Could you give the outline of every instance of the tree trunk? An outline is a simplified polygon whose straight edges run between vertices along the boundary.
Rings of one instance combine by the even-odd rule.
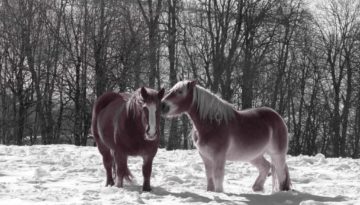
[[[81,144],[82,125],[81,120],[81,114],[82,114],[81,110],[82,110],[81,106],[83,106],[82,102],[81,101],[81,94],[80,81],[81,75],[80,77],[81,62],[81,58],[79,57],[77,57],[77,61],[75,67],[75,89],[74,100],[75,106],[74,115],[74,132],[73,130],[74,136],[74,142],[76,146],[80,146]]]
[[[82,121],[81,128],[82,133],[81,138],[81,144],[82,146],[86,146],[87,142],[87,138],[89,133],[89,131],[91,124],[91,110],[88,110],[89,106],[87,102],[87,68],[88,70],[87,64],[88,66],[87,57],[87,53],[88,37],[89,33],[88,6],[88,1],[86,0],[84,2],[84,29],[82,48],[81,50],[82,60],[81,81],[80,86],[80,96],[82,105],[81,108],[81,123]]]
[[[354,146],[354,150],[352,156],[354,158],[358,158],[360,153],[360,118],[360,88],[358,88],[357,104],[356,108],[355,119],[354,136],[355,136],[354,143],[353,148]]]
[[[241,90],[242,90],[241,96],[242,102],[242,109],[245,109],[252,108],[253,96],[253,87],[255,74],[255,70],[253,67],[252,60],[253,40],[254,40],[252,35],[249,30],[248,33],[245,38],[245,53],[243,71]]]
[[[158,32],[159,30],[159,19],[161,12],[162,4],[162,0],[157,0],[155,8],[154,8],[153,4],[153,0],[147,0],[148,15],[144,8],[141,1],[139,0],[138,0],[138,4],[147,25],[149,37],[148,41],[149,63],[149,87],[153,88],[155,87],[156,71],[156,66],[159,59],[157,57],[157,53],[159,46]]]
[[[64,111],[64,103],[63,90],[64,88],[63,77],[60,77],[59,88],[59,103],[60,103],[59,107],[58,116],[56,121],[56,125],[54,129],[55,130],[54,133],[55,133],[54,140],[55,142],[53,143],[59,143],[60,138],[61,134],[61,130],[62,126]]]
[[[340,144],[340,154],[343,158],[347,156],[346,149],[346,144],[349,118],[350,106],[351,108],[352,94],[353,88],[352,88],[353,68],[351,64],[351,55],[350,51],[346,50],[345,53],[345,63],[347,71],[346,86],[346,94],[345,98],[343,102],[344,105],[342,114],[341,119],[342,117],[342,130]]]
[[[5,123],[5,119],[7,116],[5,109],[6,108],[5,103],[6,105],[6,101],[5,84],[5,77],[2,76],[5,76],[5,72],[2,71],[6,69],[3,69],[3,53],[0,53],[0,113],[2,113],[2,115],[0,115],[0,144],[5,144]]]
[[[340,94],[339,92],[340,88],[336,86],[337,87],[334,87],[335,92],[334,97],[334,112],[333,110],[334,115],[332,121],[332,130],[333,140],[332,138],[333,146],[333,151],[334,157],[339,157],[340,155],[340,142],[341,138],[340,131],[341,118],[340,113]]]
[[[154,88],[155,86],[156,69],[157,61],[158,61],[157,56],[157,36],[151,25],[151,28],[149,36],[149,83],[149,87]]]
[[[96,96],[98,97],[102,95],[106,90],[107,86],[106,67],[106,43],[108,39],[106,39],[105,32],[105,0],[100,0],[100,6],[99,4],[100,14],[100,18],[99,27],[97,33],[94,37],[94,49],[95,71],[95,78]]]
[[[176,10],[177,0],[168,0],[168,23],[167,28],[168,26],[168,43],[169,57],[170,71],[169,75],[170,86],[171,86],[175,85],[177,80],[176,77],[177,71],[176,64],[175,59],[176,61],[176,17],[177,19]],[[167,150],[170,150],[179,149],[181,145],[181,138],[178,131],[178,119],[173,118],[175,119],[171,119],[170,126],[170,130],[168,140]]]
[[[23,88],[23,78],[22,67],[20,71],[18,74],[18,87],[17,94],[19,103],[17,119],[16,136],[16,144],[18,145],[22,145],[23,143],[24,131],[26,110],[25,107],[25,101],[24,97],[25,94]]]

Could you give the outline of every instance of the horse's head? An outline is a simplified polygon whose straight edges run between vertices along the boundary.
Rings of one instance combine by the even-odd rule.
[[[196,85],[196,81],[191,81],[185,80],[179,82],[172,87],[169,92],[164,98],[162,101],[161,106],[161,110],[163,115],[169,117],[176,116],[183,113],[184,112],[188,111],[191,107],[193,100],[193,95],[194,89]]]
[[[160,107],[161,99],[163,98],[164,94],[164,88],[163,88],[159,91],[158,91],[151,89],[142,87],[140,92],[143,100],[142,109],[142,122],[145,128],[145,140],[156,140],[159,134],[160,116]]]

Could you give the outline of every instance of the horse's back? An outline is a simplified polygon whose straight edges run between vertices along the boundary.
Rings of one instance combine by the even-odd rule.
[[[281,116],[274,110],[270,108],[266,107],[259,107],[261,108],[256,108],[240,111],[239,112],[241,116],[241,120],[244,121],[250,121],[254,120],[258,123],[261,122],[270,126],[274,128],[281,129],[287,129],[286,125]]]
[[[113,101],[116,99],[121,98],[123,97],[119,94],[114,92],[107,92],[100,96],[95,102],[93,109],[93,115],[99,113],[99,111],[106,107],[108,105]]]

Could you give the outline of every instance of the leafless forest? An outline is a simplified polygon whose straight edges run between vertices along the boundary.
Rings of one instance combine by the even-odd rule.
[[[230,102],[238,109],[267,106],[277,110],[284,118],[289,128],[290,142],[289,154],[315,154],[320,152],[333,157],[360,157],[360,0],[329,0],[314,9],[303,0],[112,0],[0,0],[0,144],[35,144],[72,143],[76,145],[91,144],[89,133],[92,105],[96,97],[109,90],[131,92],[141,86],[169,88],[180,79],[196,79],[199,84],[209,89]],[[188,149],[193,147],[189,134],[191,127],[186,116],[171,120],[162,120],[161,146],[170,149]]]

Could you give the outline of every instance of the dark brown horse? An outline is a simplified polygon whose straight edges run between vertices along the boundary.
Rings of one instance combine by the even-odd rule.
[[[233,108],[233,106],[200,86],[196,85],[195,81],[181,81],[176,84],[163,99],[161,107],[163,114],[169,117],[178,115],[185,112],[191,118],[193,125],[193,139],[196,146],[204,163],[207,177],[207,190],[212,191],[222,192],[223,188],[224,168],[226,160],[237,161],[247,161],[254,165],[260,173],[252,187],[254,191],[263,191],[263,186],[271,168],[273,180],[273,191],[281,190],[289,190],[291,186],[290,178],[288,168],[286,162],[286,156],[288,145],[287,127],[281,117],[274,111],[268,108],[261,108],[238,111]],[[265,152],[271,157],[271,163],[264,158]]]
[[[159,128],[160,112],[159,110],[160,102],[164,94],[164,88],[158,92],[152,89],[142,87],[142,88],[135,91],[133,95],[126,93],[116,93],[112,92],[106,93],[99,97],[95,103],[93,108],[92,119],[92,132],[96,141],[98,149],[102,155],[107,177],[106,182],[106,186],[114,184],[118,187],[123,187],[123,179],[131,181],[131,174],[127,165],[127,160],[128,156],[141,156],[143,159],[143,165],[142,170],[144,179],[143,186],[143,191],[151,191],[150,180],[153,159],[157,152],[159,141]],[[112,176],[112,169],[113,163],[115,163],[116,179],[115,183]]]

